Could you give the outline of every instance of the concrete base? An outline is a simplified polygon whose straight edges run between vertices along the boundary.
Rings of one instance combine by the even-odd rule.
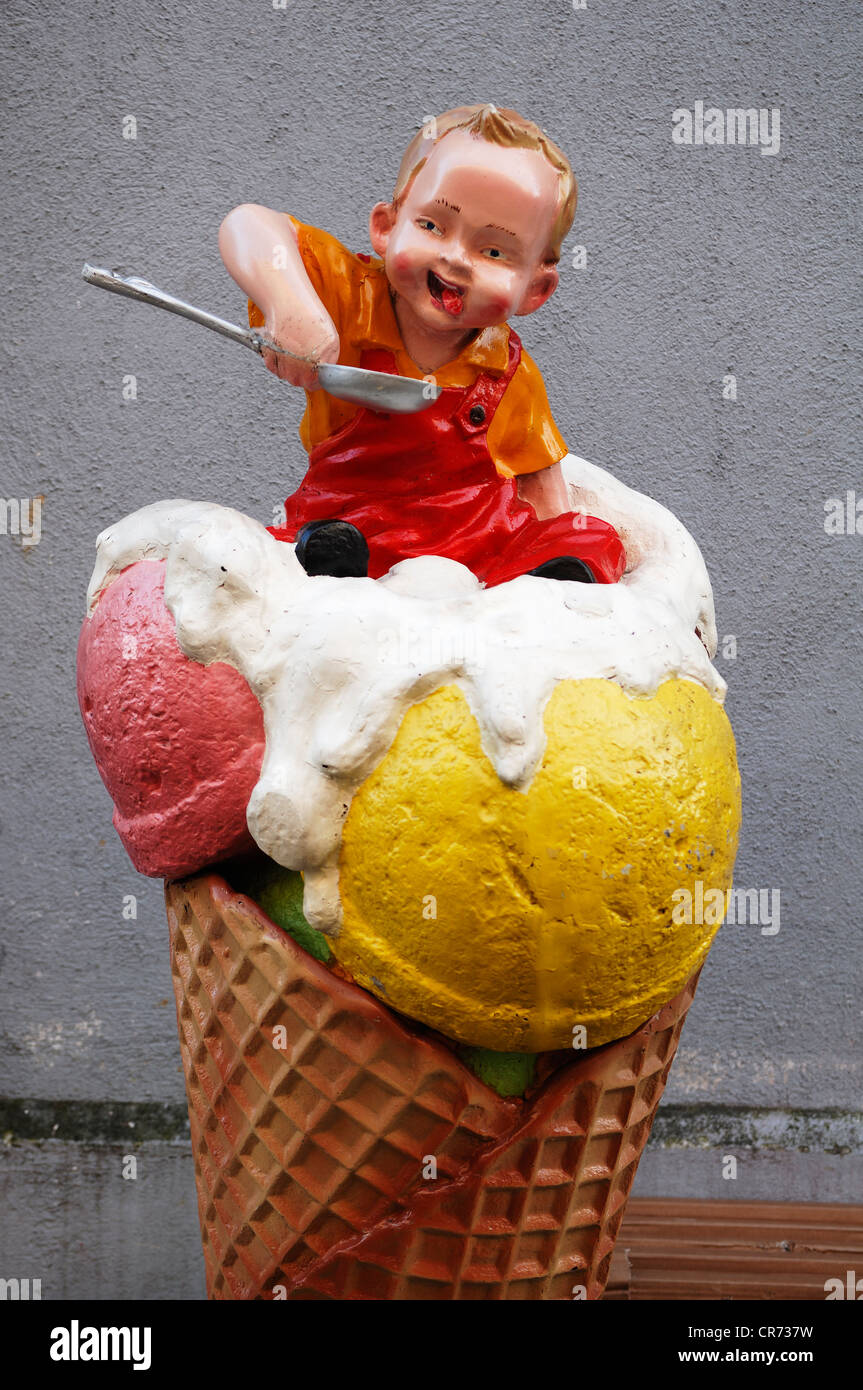
[[[189,1141],[149,1141],[137,1146],[56,1141],[17,1141],[0,1145],[0,1209],[4,1214],[0,1239],[0,1278],[41,1279],[42,1299],[196,1300],[205,1298],[204,1271],[196,1205],[193,1157]],[[734,1148],[681,1148],[651,1142],[643,1155],[633,1189],[633,1199],[675,1197],[737,1201],[856,1202],[863,1187],[863,1155]],[[137,1157],[137,1179],[122,1178],[125,1155]],[[722,1179],[728,1154],[737,1157],[737,1179]]]
[[[0,1241],[0,1279],[41,1279],[41,1297],[46,1300],[188,1300],[206,1297],[192,1158],[189,1142],[152,1142],[139,1145],[90,1145],[65,1141],[17,1142],[0,1146],[0,1209],[4,1213]],[[129,1172],[128,1156],[137,1159],[137,1177],[123,1178],[124,1166]]]

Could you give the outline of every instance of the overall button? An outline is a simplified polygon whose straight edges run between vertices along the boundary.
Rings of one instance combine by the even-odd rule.
[[[485,408],[481,405],[474,405],[469,412],[469,420],[474,425],[479,425],[485,422],[486,416]]]

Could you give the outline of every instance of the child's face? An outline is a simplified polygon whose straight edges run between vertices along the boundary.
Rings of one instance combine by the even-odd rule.
[[[370,229],[373,248],[384,260],[388,280],[425,328],[433,332],[465,332],[501,323],[514,315],[530,313],[544,303],[557,285],[557,269],[543,262],[560,199],[558,174],[539,151],[497,146],[459,130],[446,135],[435,147],[394,213],[391,204],[378,204],[371,214]]]

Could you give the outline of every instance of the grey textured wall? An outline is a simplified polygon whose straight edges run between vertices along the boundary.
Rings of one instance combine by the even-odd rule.
[[[772,1194],[850,1199],[839,1161],[816,1152],[843,1147],[823,1113],[810,1145],[790,1112],[860,1109],[859,908],[861,892],[861,535],[827,535],[824,502],[863,485],[854,433],[860,417],[850,349],[861,318],[853,271],[859,24],[850,5],[647,0],[636,6],[555,0],[408,4],[251,0],[45,4],[6,0],[2,50],[5,147],[3,497],[44,497],[40,543],[0,534],[3,630],[2,1094],[48,1101],[183,1102],[161,886],[134,873],[111,826],[111,805],[92,762],[75,702],[75,650],[98,531],[139,506],[169,496],[214,499],[265,520],[301,477],[300,397],[248,355],[190,325],[94,291],[78,279],[82,261],[128,266],[202,305],[239,320],[244,300],[221,267],[215,239],[220,218],[238,201],[264,201],[332,231],[355,249],[367,249],[367,209],[390,190],[405,141],[425,116],[470,99],[514,106],[540,121],[571,155],[581,202],[567,248],[587,247],[587,269],[563,265],[562,286],[550,305],[518,328],[544,372],[555,416],[571,448],[673,508],[700,541],[713,578],[720,633],[737,637],[737,658],[722,660],[744,782],[744,820],[737,884],[781,891],[781,931],[768,937],[755,925],[723,928],[707,965],[668,1093],[676,1107],[753,1107],[773,1113],[775,1146],[813,1149],[799,1191],[790,1160]],[[719,106],[780,107],[782,149],[681,147],[671,143],[671,112],[700,98]],[[171,1222],[172,1185],[152,1183],[150,1220]],[[122,1202],[106,1198],[98,1238],[110,1245]],[[146,1261],[121,1286],[150,1296],[152,1271]],[[84,1179],[62,1198],[82,1205],[78,1229],[91,1229]],[[687,1189],[680,1159],[666,1169],[669,1195]],[[104,1295],[111,1279],[92,1271],[84,1291]],[[721,398],[725,373],[737,374],[737,402]],[[759,1195],[743,1167],[733,1196]],[[126,894],[138,895],[138,920],[121,916]],[[137,377],[138,400],[122,399],[126,375]],[[121,138],[126,116],[137,118],[137,139]],[[8,1179],[28,1169],[18,1152]],[[750,1174],[763,1146],[750,1143]],[[196,1297],[194,1265],[184,1291]]]

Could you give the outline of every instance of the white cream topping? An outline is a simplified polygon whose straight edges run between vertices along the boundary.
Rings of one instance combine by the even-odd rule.
[[[613,679],[631,696],[650,696],[665,679],[677,676],[699,682],[721,703],[727,686],[709,660],[717,648],[711,587],[701,554],[691,535],[668,510],[582,459],[570,454],[562,463],[573,507],[614,524],[627,552],[627,573],[616,585],[569,583],[526,576],[485,591],[465,567],[437,556],[404,561],[379,581],[306,576],[291,546],[272,537],[263,525],[234,510],[206,502],[164,501],[138,510],[101,533],[88,594],[89,613],[115,575],[140,559],[165,559],[165,596],[182,650],[196,662],[229,662],[245,677],[263,709],[266,745],[261,773],[246,809],[249,829],[262,850],[284,866],[305,873],[304,911],[311,924],[332,935],[339,927],[338,861],[342,828],[353,794],[387,753],[407,707],[447,684],[460,686],[479,724],[483,747],[504,783],[526,790],[543,754],[543,710],[558,681],[594,677]]]

